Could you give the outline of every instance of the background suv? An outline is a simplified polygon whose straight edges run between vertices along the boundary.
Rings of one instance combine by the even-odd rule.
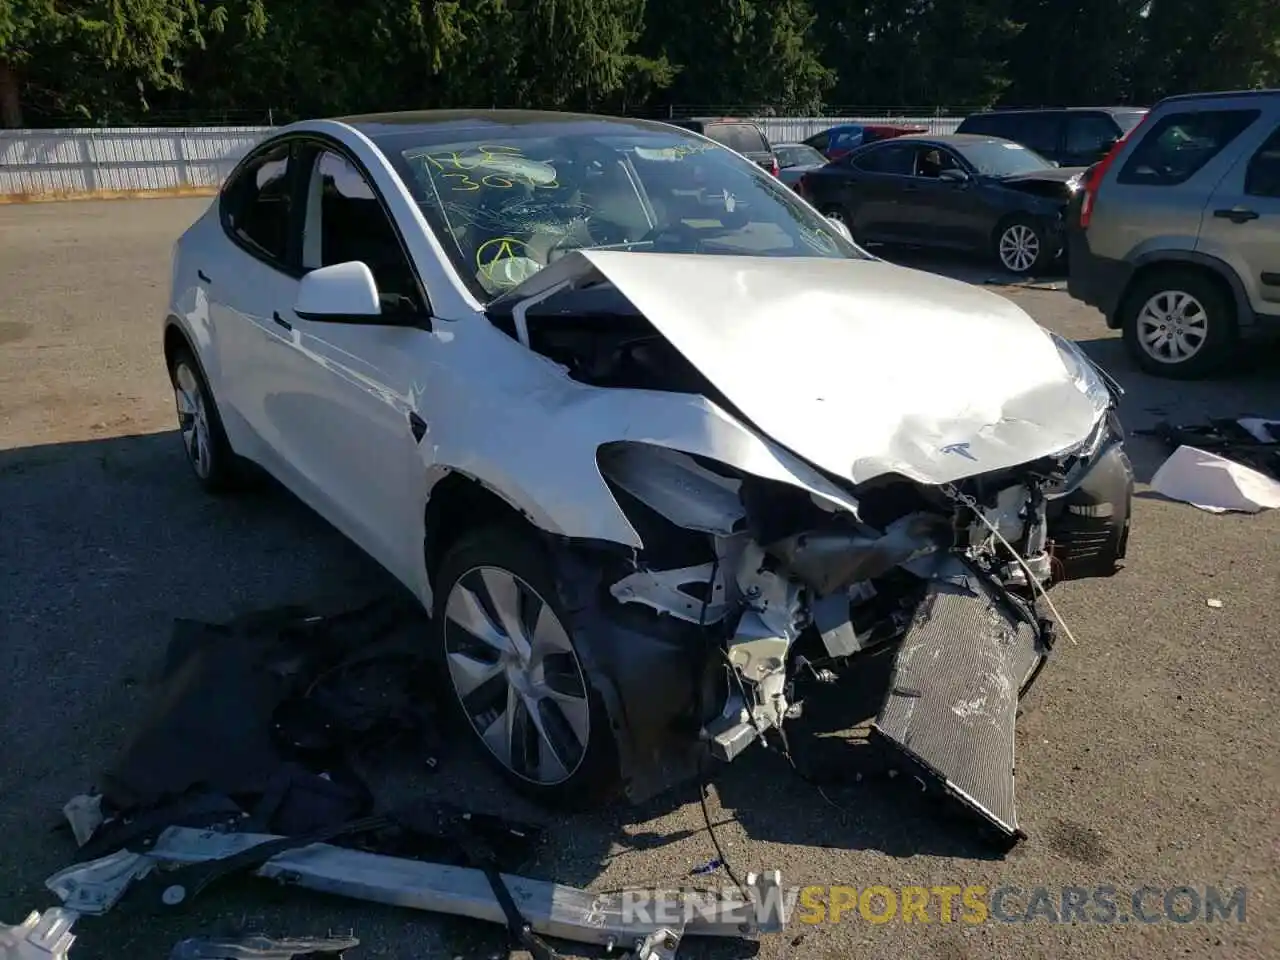
[[[757,124],[749,120],[725,118],[690,118],[666,121],[672,125],[695,132],[745,156],[775,176],[779,174],[779,163],[766,136]]]
[[[1140,367],[1152,374],[1181,378],[1204,376],[1216,370],[1232,353],[1238,339],[1280,319],[1280,90],[1183,95],[1160,101],[1139,127],[1089,172],[1070,237],[1070,295],[1103,311],[1110,327],[1123,329],[1125,344]]]
[[[1010,109],[973,114],[962,121],[956,132],[994,136],[1020,143],[1062,166],[1088,166],[1102,159],[1114,144],[1138,125],[1146,113],[1145,109],[1133,107],[1083,107],[1078,108]]]

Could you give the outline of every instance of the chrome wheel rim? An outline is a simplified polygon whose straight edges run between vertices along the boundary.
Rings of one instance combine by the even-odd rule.
[[[179,425],[188,460],[198,477],[205,480],[209,477],[212,465],[212,457],[207,409],[207,405],[197,377],[186,363],[180,363],[175,370],[174,381],[175,400]]]
[[[1041,242],[1033,229],[1024,224],[1013,224],[1004,231],[999,241],[999,254],[1002,264],[1011,271],[1021,273],[1028,271],[1036,261],[1040,254]]]
[[[444,605],[445,654],[452,687],[475,733],[494,757],[510,772],[532,783],[549,787],[567,780],[581,765],[589,741],[590,717],[584,674],[565,629],[549,604],[526,582],[507,570],[490,566],[473,567],[455,582]]]
[[[1148,299],[1139,313],[1137,321],[1137,339],[1144,352],[1158,362],[1168,364],[1182,363],[1194,357],[1204,346],[1208,333],[1208,315],[1200,301],[1185,291],[1169,290],[1160,292]]]

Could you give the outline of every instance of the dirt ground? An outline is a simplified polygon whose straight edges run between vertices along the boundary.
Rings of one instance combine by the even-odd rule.
[[[692,958],[1066,958],[1273,957],[1279,955],[1280,764],[1278,758],[1280,514],[1216,516],[1153,496],[1144,486],[1164,453],[1138,437],[1131,444],[1140,482],[1127,568],[1112,579],[1064,585],[1054,596],[1079,643],[1061,642],[1034,695],[1037,707],[1019,722],[1018,812],[1030,839],[998,860],[904,783],[877,774],[826,792],[838,810],[769,753],[755,751],[717,773],[712,811],[736,869],[781,869],[785,884],[1019,887],[1004,906],[1019,919],[1034,888],[1114,886],[1120,909],[1115,921],[944,923],[934,907],[927,923],[871,923],[855,909],[834,923],[792,926],[756,944],[688,940],[680,955]],[[239,500],[213,501],[200,494],[183,461],[159,345],[170,245],[209,201],[181,199],[0,206],[0,664],[4,669],[0,801],[0,921],[12,923],[53,902],[42,880],[71,859],[71,841],[51,832],[65,800],[88,787],[139,715],[174,616],[212,620],[283,603],[356,601],[387,588],[388,576],[303,506],[273,487]],[[296,936],[352,929],[365,943],[352,957],[488,957],[503,945],[497,928],[245,883],[208,897],[181,919],[84,918],[73,958],[162,958],[181,937],[243,925]],[[714,855],[693,789],[645,805],[553,822],[547,847],[529,873],[599,889],[679,879]],[[1177,385],[1137,375],[1099,316],[1057,290],[1003,288],[1040,322],[1081,342],[1129,388],[1123,411],[1131,429],[1165,418],[1194,423],[1207,415],[1280,415],[1280,360],[1264,351],[1222,382]],[[1151,892],[1152,924],[1131,915],[1129,892],[1144,887],[1246,888],[1246,921],[1175,922]],[[516,805],[460,744],[420,789],[462,796],[476,809],[507,812]],[[814,706],[814,730],[847,732],[874,711],[835,694]],[[824,765],[860,764],[857,739],[826,734],[808,745]],[[956,261],[936,268],[980,281],[989,271]],[[1000,375],[982,368],[983,343],[973,343],[974,375]]]

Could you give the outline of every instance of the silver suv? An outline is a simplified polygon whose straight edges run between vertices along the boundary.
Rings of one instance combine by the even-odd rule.
[[[1142,370],[1160,376],[1188,379],[1210,375],[1231,357],[1240,339],[1280,322],[1280,89],[1178,96],[1159,102],[1139,125],[1089,171],[1069,233],[1070,296],[1101,309],[1111,329],[1121,328],[1127,348]]]

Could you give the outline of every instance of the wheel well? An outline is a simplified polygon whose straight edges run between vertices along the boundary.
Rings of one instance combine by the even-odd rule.
[[[529,525],[529,520],[523,513],[476,480],[461,473],[453,472],[436,483],[426,505],[424,515],[424,559],[429,578],[433,584],[440,565],[451,546],[468,531],[490,524]]]
[[[1166,274],[1182,276],[1193,274],[1206,280],[1213,284],[1221,294],[1225,303],[1233,314],[1238,310],[1234,291],[1229,282],[1220,272],[1208,266],[1190,260],[1162,260],[1144,264],[1134,271],[1117,303],[1116,315],[1114,319],[1114,328],[1120,327],[1132,293],[1139,283],[1147,281],[1151,277]]]
[[[191,345],[182,331],[174,322],[165,326],[163,341],[163,347],[166,370],[172,369],[174,357],[179,349],[191,350]]]

